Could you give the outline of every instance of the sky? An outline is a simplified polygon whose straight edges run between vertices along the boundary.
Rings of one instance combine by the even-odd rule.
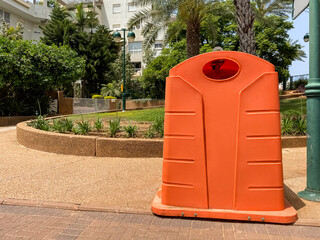
[[[297,40],[299,44],[301,44],[307,56],[307,58],[303,58],[304,62],[300,61],[294,61],[290,67],[289,69],[290,73],[291,76],[295,75],[299,75],[308,74],[309,72],[309,43],[304,42],[303,39],[304,35],[309,32],[309,12],[307,8],[299,17],[294,20],[292,20],[294,24],[294,29],[290,30],[289,33],[290,37],[293,41]]]

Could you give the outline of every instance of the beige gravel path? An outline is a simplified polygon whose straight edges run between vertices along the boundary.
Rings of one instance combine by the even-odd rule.
[[[13,198],[76,203],[93,206],[135,211],[149,211],[151,202],[152,201],[161,181],[162,167],[161,159],[134,159],[113,158],[85,157],[62,155],[49,153],[28,149],[18,144],[15,135],[15,130],[9,130],[0,132],[0,150],[1,154],[0,159],[0,198]]]
[[[11,198],[74,203],[85,205],[125,211],[150,212],[150,205],[161,183],[162,163],[162,158],[131,159],[115,158],[83,157],[48,153],[25,148],[17,143],[15,128],[0,128],[0,198]],[[296,193],[304,189],[306,185],[306,148],[296,148],[294,149],[283,149],[283,156],[285,191],[286,196],[298,211],[300,223],[320,222],[320,204],[303,200],[297,197]]]

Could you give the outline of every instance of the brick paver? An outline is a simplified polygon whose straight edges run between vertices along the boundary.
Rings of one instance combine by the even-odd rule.
[[[169,218],[164,218],[152,215],[102,212],[77,211],[47,208],[6,205],[0,205],[0,239],[60,239],[67,240],[76,239],[80,240],[85,239],[108,239],[123,240],[132,239],[136,240],[149,239],[161,239],[165,240],[176,239],[255,239],[320,239],[320,227],[251,223],[212,220]]]

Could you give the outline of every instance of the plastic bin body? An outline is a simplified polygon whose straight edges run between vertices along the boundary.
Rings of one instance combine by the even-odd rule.
[[[174,216],[183,215],[191,209],[190,216],[201,216],[205,217],[277,222],[292,222],[296,220],[296,212],[285,204],[283,184],[280,117],[278,83],[278,77],[273,65],[261,59],[251,55],[239,52],[227,52],[223,51],[203,54],[187,60],[172,69],[166,83],[165,125],[163,161],[163,178],[162,186],[152,206],[153,211],[157,214]],[[272,217],[275,213],[281,216],[289,211],[285,217]],[[223,217],[220,212],[230,212]],[[261,215],[261,211],[267,214]]]

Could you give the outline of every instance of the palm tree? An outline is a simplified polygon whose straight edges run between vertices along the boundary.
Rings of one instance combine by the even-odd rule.
[[[257,19],[261,19],[265,16],[270,15],[275,15],[283,17],[287,17],[288,15],[292,10],[292,0],[254,0],[253,3],[255,7],[254,9],[255,13]]]
[[[119,84],[115,81],[111,82],[113,83],[103,84],[102,83],[102,87],[100,91],[102,96],[104,97],[107,96],[120,97],[121,93]]]
[[[247,53],[255,55],[256,53],[255,45],[254,32],[254,28],[253,26],[255,18],[250,4],[250,0],[234,0],[234,3],[236,7],[236,11],[238,26],[238,33],[240,41],[240,50]]]
[[[200,42],[200,25],[204,18],[207,11],[209,11],[213,1],[205,0],[139,0],[135,0],[136,3],[146,7],[131,18],[128,23],[129,28],[140,25],[143,21],[144,24],[142,33],[145,38],[144,43],[144,47],[149,48],[154,43],[158,33],[161,29],[165,28],[177,18],[187,26],[187,52],[189,57],[199,54]]]
[[[81,2],[81,3],[75,6],[76,13],[72,12],[70,13],[71,17],[75,20],[76,23],[79,28],[80,31],[84,31],[84,29],[87,25],[87,14],[84,8],[83,2]],[[71,9],[72,8],[68,9],[71,10]]]

